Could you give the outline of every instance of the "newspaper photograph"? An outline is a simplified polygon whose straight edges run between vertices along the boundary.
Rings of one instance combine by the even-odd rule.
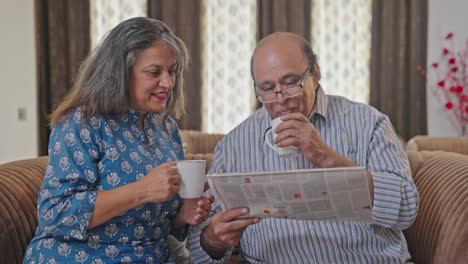
[[[225,210],[242,207],[249,207],[249,217],[269,218],[269,217],[311,220],[351,221],[372,222],[372,215],[371,200],[366,171],[364,167],[349,167],[345,168],[315,169],[266,172],[218,174],[211,174],[207,175],[211,190],[221,205],[222,209]]]

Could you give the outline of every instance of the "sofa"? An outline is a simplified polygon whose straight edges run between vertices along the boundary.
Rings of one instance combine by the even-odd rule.
[[[450,137],[441,137],[420,135],[412,138],[407,142],[405,146],[407,151],[446,151],[458,153],[468,155],[468,136]]]
[[[408,154],[414,179],[420,194],[420,205],[417,219],[411,227],[404,231],[414,263],[468,263],[468,155],[438,151],[409,151]],[[32,159],[16,161],[0,165],[0,238],[0,264],[22,263],[23,255],[27,245],[33,236],[37,225],[36,204],[37,195],[44,173],[48,157],[40,157]],[[202,140],[209,137],[210,143],[195,142],[200,146],[206,147],[205,153],[186,153],[186,159],[207,159],[207,169],[212,161],[212,152],[216,141],[208,135],[201,135],[193,131],[182,136],[185,148],[195,152],[199,151],[193,144],[193,140]]]

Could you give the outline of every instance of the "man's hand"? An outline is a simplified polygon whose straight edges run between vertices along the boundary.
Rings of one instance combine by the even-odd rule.
[[[338,167],[355,166],[352,161],[336,152],[325,144],[321,138],[317,130],[309,120],[301,113],[290,113],[280,118],[284,121],[273,131],[278,134],[275,141],[275,144],[280,147],[295,146],[299,148],[304,154],[306,158],[319,167],[325,168],[328,167]]]
[[[261,219],[257,218],[245,218],[239,219],[237,218],[248,213],[248,208],[236,208],[223,212],[219,212],[212,217],[209,225],[202,231],[201,238],[201,244],[205,251],[209,253],[211,257],[216,258],[222,257],[226,250],[237,245],[245,229],[250,225],[258,223]]]

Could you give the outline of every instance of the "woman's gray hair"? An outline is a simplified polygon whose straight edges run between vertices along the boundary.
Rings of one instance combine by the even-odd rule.
[[[109,32],[100,43],[90,54],[80,66],[75,83],[70,93],[54,112],[51,117],[51,127],[55,124],[60,118],[73,108],[82,106],[87,117],[97,114],[110,115],[126,113],[131,108],[130,89],[130,73],[139,53],[155,44],[155,42],[162,41],[174,50],[177,65],[175,86],[169,99],[167,108],[164,113],[165,116],[172,115],[178,119],[184,114],[183,85],[183,74],[187,67],[189,59],[187,49],[183,41],[179,38],[161,21],[145,17],[137,17],[123,21]]]

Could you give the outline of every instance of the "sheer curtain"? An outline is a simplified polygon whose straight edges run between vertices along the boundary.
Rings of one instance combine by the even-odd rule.
[[[255,103],[255,98],[253,90],[253,84],[250,77],[250,57],[256,44],[257,28],[257,0],[222,1],[218,0],[202,0],[201,42],[202,62],[203,130],[209,132],[227,133],[254,111]]]
[[[341,95],[358,102],[369,103],[370,75],[371,24],[372,6],[372,0],[315,0],[312,1],[311,20],[311,43],[314,50],[318,56],[318,61],[321,68],[321,82],[324,89],[328,94]]]
[[[146,16],[147,12],[146,13],[147,1],[145,0],[92,0],[90,3],[90,9],[91,27],[90,31],[91,37],[91,48],[96,47],[99,42],[108,31],[124,20],[133,17]]]

